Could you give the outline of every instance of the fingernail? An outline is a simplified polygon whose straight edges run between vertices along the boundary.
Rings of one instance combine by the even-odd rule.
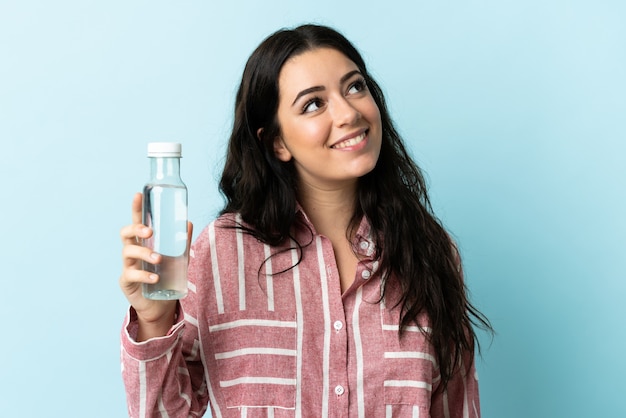
[[[150,273],[149,278],[152,282],[156,282],[158,278],[159,277],[155,274],[151,274]]]
[[[159,256],[159,254],[157,253],[152,253],[150,256],[151,259],[155,261],[158,260]]]
[[[150,231],[151,230],[147,227],[145,227],[141,229],[141,233],[144,234],[144,235],[149,233]]]

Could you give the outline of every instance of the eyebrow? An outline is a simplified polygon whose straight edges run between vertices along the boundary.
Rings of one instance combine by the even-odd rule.
[[[303,90],[298,93],[292,104],[292,107],[301,97],[311,93],[325,90],[325,86],[314,86]],[[359,70],[353,70],[342,76],[340,80],[340,84],[344,83],[354,75],[357,74],[361,74]]]

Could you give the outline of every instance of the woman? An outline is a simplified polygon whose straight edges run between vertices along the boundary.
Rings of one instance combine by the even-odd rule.
[[[345,37],[328,27],[307,25],[291,30],[280,30],[264,40],[249,58],[237,93],[234,123],[220,187],[227,200],[221,215],[200,234],[190,251],[189,295],[179,303],[147,300],[141,296],[141,284],[156,280],[139,268],[141,260],[158,263],[160,257],[137,245],[135,239],[148,237],[152,232],[140,224],[141,195],[133,201],[133,224],[122,229],[124,268],[119,282],[132,306],[122,333],[123,373],[131,416],[201,416],[209,406],[214,417],[358,416],[363,417],[479,417],[480,408],[473,361],[475,338],[472,323],[490,328],[486,319],[468,302],[456,248],[431,211],[423,177],[408,155],[390,119],[381,90],[369,74],[360,55]]]

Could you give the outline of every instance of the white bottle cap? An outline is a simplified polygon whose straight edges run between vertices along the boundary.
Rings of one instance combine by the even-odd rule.
[[[182,157],[182,147],[180,143],[170,142],[153,142],[148,144],[148,157]]]

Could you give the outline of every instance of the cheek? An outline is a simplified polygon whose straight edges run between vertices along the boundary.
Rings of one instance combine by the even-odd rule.
[[[374,100],[370,95],[369,99],[360,110],[361,115],[367,120],[368,120],[370,124],[376,125],[380,130],[381,122],[381,118],[379,109]]]
[[[288,147],[290,146],[295,148],[300,147],[314,146],[326,142],[329,133],[327,128],[322,124],[317,121],[309,120],[311,121],[300,121],[299,123],[284,127],[282,131],[283,137]]]

